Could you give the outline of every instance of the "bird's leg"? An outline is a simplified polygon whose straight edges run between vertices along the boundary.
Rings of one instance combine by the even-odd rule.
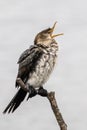
[[[45,97],[47,97],[48,93],[46,89],[45,89],[41,86],[38,90],[38,95]]]
[[[29,88],[29,94],[28,98],[31,98],[37,95],[37,90],[32,86],[30,86],[27,82],[27,84]]]
[[[31,98],[37,95],[37,90],[33,87],[28,84],[30,83],[27,83],[27,87],[29,88],[29,94],[27,98],[27,101],[30,97]]]

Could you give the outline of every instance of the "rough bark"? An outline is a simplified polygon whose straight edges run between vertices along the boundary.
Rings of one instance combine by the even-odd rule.
[[[59,123],[60,130],[67,130],[67,126],[62,116],[62,115],[59,110],[55,96],[55,92],[49,92],[47,96],[47,98],[49,101],[51,105],[51,107],[56,118],[58,125]],[[23,89],[28,92],[29,92],[29,91],[26,86],[20,78],[19,79],[18,77],[17,82],[21,87]]]

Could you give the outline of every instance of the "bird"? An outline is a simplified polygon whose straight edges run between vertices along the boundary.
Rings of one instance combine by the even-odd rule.
[[[48,80],[50,75],[54,68],[56,62],[58,49],[58,44],[54,38],[58,36],[63,35],[63,33],[58,34],[54,35],[53,34],[55,27],[57,22],[55,22],[53,26],[50,28],[46,28],[48,29],[43,30],[36,35],[34,40],[34,44],[29,47],[28,49],[23,52],[19,58],[18,62],[17,62],[19,65],[18,72],[16,80],[15,87],[19,89],[18,90],[17,92],[10,102],[4,110],[3,113],[13,113],[19,106],[22,103],[28,93],[28,95],[27,100],[37,95],[37,94],[41,96],[47,96],[47,90],[43,88],[43,86]],[[21,79],[25,86],[27,91],[26,91],[19,85],[17,81],[19,79]]]

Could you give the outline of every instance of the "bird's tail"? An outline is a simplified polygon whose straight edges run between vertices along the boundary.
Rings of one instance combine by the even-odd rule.
[[[7,106],[3,112],[5,115],[6,112],[10,113],[11,111],[13,113],[19,106],[24,99],[27,93],[26,91],[25,91],[21,88],[20,88],[13,98]]]

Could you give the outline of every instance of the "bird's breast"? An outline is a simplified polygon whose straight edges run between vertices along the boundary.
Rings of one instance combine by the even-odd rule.
[[[35,67],[35,71],[29,74],[29,78],[28,83],[34,87],[37,88],[35,87],[40,87],[41,86],[48,80],[49,76],[51,73],[54,67],[56,59],[56,54],[50,53],[45,53],[45,51],[39,60],[38,59],[36,66]]]

